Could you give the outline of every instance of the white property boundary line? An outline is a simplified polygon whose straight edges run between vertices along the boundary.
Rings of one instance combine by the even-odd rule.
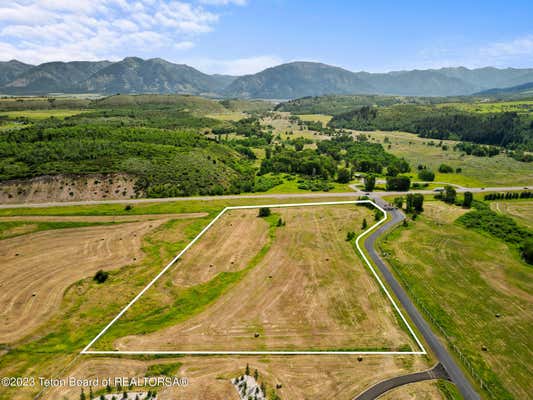
[[[317,202],[304,203],[238,206],[226,207],[177,255],[161,270],[157,276],[132,299],[113,319],[79,354],[112,355],[233,355],[317,355],[321,354],[350,355],[425,355],[427,352],[391,295],[361,248],[359,242],[362,237],[387,220],[387,212],[371,200],[359,200],[357,201]],[[89,350],[95,342],[107,332],[111,327],[149,288],[153,286],[158,279],[181,258],[183,254],[207,232],[220,217],[230,210],[262,208],[277,208],[332,205],[355,204],[363,204],[366,203],[371,204],[382,212],[384,217],[379,221],[358,236],[355,243],[358,251],[403,322],[419,347],[420,351],[295,351],[118,351],[95,351]]]

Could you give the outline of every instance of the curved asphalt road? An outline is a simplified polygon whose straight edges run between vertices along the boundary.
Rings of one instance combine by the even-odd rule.
[[[365,248],[374,263],[379,269],[382,275],[425,340],[450,377],[450,380],[454,383],[465,400],[477,400],[481,398],[470,382],[450,354],[446,348],[439,340],[410,299],[407,294],[375,250],[375,242],[381,235],[404,219],[404,215],[399,211],[395,209],[389,212],[391,219],[371,234],[364,243]],[[389,205],[379,197],[374,199],[377,204],[384,207]]]
[[[407,384],[428,380],[439,379],[445,379],[449,380],[449,377],[441,363],[438,363],[436,366],[429,370],[395,377],[378,383],[354,398],[353,400],[373,400],[390,390]]]

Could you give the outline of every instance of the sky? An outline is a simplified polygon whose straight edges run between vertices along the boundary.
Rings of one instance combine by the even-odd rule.
[[[471,68],[487,66],[524,68],[533,66],[533,1],[509,0],[418,1],[346,0],[135,0],[0,0],[0,62],[14,59],[33,64],[51,61],[92,60],[119,60],[128,56],[147,58],[160,57],[172,62],[188,64],[204,72],[238,75],[254,73],[281,63],[295,61],[316,61],[338,66],[354,71],[384,72],[396,70],[465,66]]]

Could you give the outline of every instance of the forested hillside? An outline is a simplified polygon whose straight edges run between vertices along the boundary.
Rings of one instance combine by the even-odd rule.
[[[503,146],[512,149],[533,150],[533,119],[530,114],[520,115],[515,112],[503,112],[487,113],[471,112],[452,107],[419,106],[411,105],[395,105],[390,107],[377,107],[363,106],[341,114],[335,115],[329,123],[329,127],[362,130],[398,130],[416,133],[423,137],[438,139],[450,139],[466,141],[483,144]]]

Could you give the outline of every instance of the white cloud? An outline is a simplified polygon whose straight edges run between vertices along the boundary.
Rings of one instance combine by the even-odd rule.
[[[493,43],[481,49],[481,54],[491,57],[505,57],[514,56],[533,55],[533,35],[528,35],[510,41]]]
[[[220,16],[201,5],[191,3],[193,0],[75,0],[0,0],[0,59],[4,60],[16,58],[26,62],[37,63],[55,60],[64,61],[78,59],[117,59],[130,55],[146,56],[165,55],[167,51],[185,51],[193,47],[196,36],[212,31]],[[226,0],[218,3],[227,3],[244,4],[244,0]]]
[[[232,60],[222,60],[203,58],[205,59],[196,59],[188,60],[187,63],[204,72],[209,73],[215,73],[233,75],[240,75],[253,74],[261,71],[267,68],[281,64],[283,60],[276,56],[264,55],[245,58],[241,58]]]

